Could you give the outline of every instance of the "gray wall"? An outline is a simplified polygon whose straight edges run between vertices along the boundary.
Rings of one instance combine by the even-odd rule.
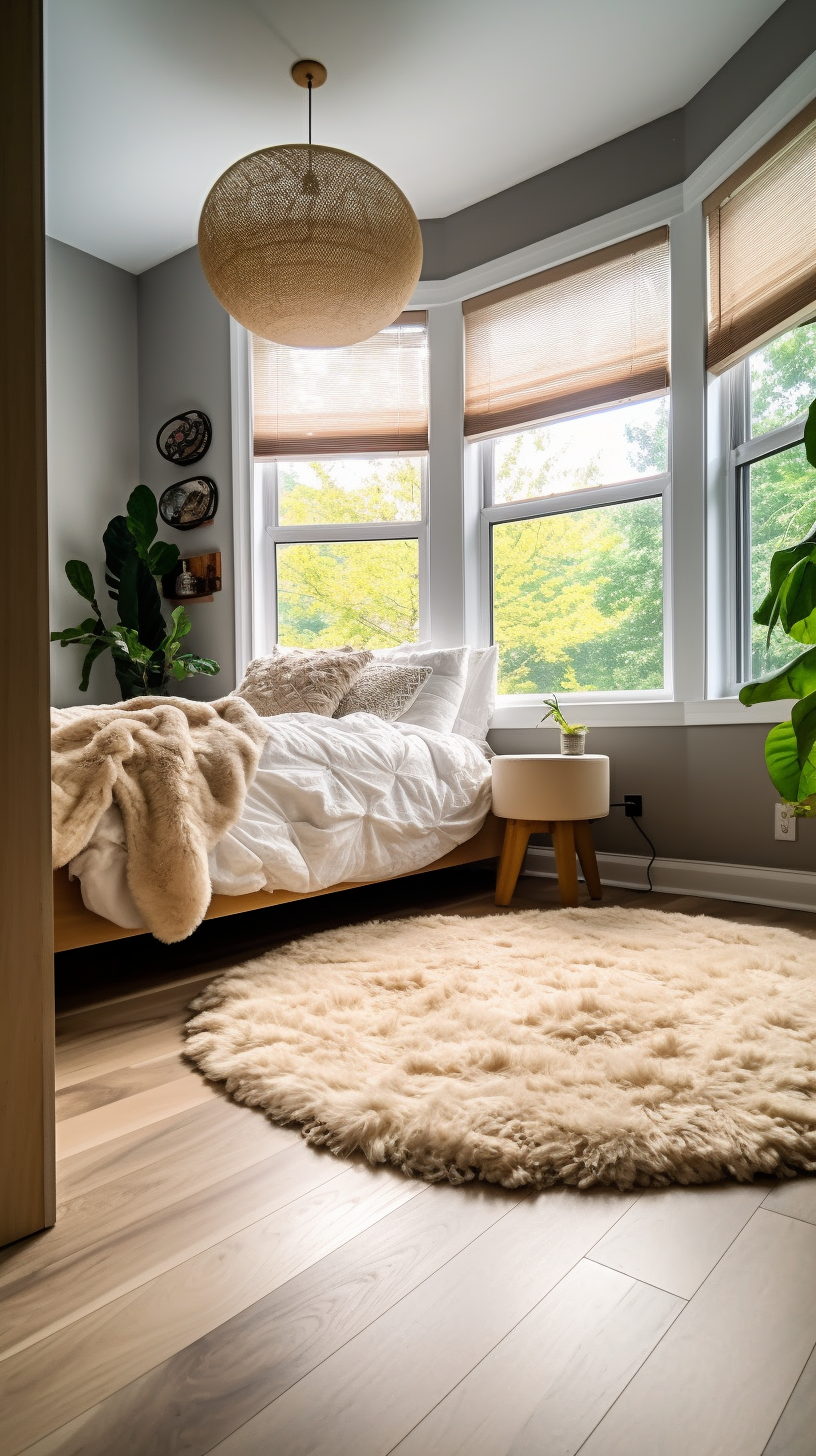
[[[91,566],[103,615],[108,598],[104,587],[102,533],[110,517],[121,511],[138,477],[137,281],[131,274],[50,238],[46,250],[49,537],[52,630],[77,625],[90,609],[69,585],[63,571],[66,560],[79,557]],[[58,706],[119,700],[119,692],[108,653],[94,665],[88,694],[78,692],[82,658],[81,649],[52,645],[52,702]]]
[[[187,641],[193,650],[217,660],[222,667],[218,677],[197,677],[184,686],[185,697],[215,699],[235,687],[231,424],[229,318],[207,287],[195,247],[151,269],[138,278],[140,459],[141,479],[158,495],[171,483],[198,473],[213,478],[219,490],[219,510],[213,523],[183,534],[166,528],[161,535],[193,554],[218,550],[222,552],[222,592],[210,603],[190,603],[189,611],[194,627]],[[156,450],[155,437],[162,424],[176,413],[193,408],[201,409],[212,419],[213,442],[201,463],[193,467],[179,467],[164,460]]]
[[[674,727],[590,729],[587,749],[610,756],[612,801],[620,801],[625,793],[640,793],[643,798],[643,828],[653,841],[659,856],[816,872],[816,821],[800,821],[795,845],[774,840],[773,815],[777,795],[766,773],[763,750],[767,729],[756,724]],[[619,808],[594,826],[596,848],[616,853],[649,854],[646,844]],[[552,729],[505,729],[491,731],[490,742],[497,753],[558,753],[558,734]]]
[[[816,48],[816,3],[812,0],[786,0],[685,106],[449,216],[421,221],[424,249],[422,279],[443,279],[527,246],[684,181]]]

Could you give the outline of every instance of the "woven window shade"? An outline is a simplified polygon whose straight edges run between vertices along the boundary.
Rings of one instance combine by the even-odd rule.
[[[417,453],[428,449],[427,313],[407,310],[388,328],[361,343],[329,349],[301,349],[275,344],[253,335],[254,450],[256,458],[350,454]]]
[[[663,227],[465,302],[465,434],[471,437],[491,434],[556,417],[663,392],[669,385],[669,258],[668,229]]]
[[[785,324],[792,326],[813,312],[816,302],[816,103],[810,105],[703,202],[708,225],[709,309],[707,367],[718,374],[781,331]]]

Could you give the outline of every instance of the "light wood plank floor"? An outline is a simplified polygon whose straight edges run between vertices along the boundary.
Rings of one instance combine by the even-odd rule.
[[[429,1186],[394,1171],[319,1151],[208,1086],[179,1057],[186,1006],[215,972],[297,932],[382,914],[493,914],[491,871],[476,867],[218,923],[171,950],[145,938],[59,957],[58,1084],[59,1217],[55,1229],[0,1251],[0,1450],[4,1456],[162,1456],[217,1451],[225,1456],[454,1456],[811,1456],[816,1448],[816,1179],[628,1193],[558,1189],[536,1195],[481,1186]],[[747,905],[609,890],[606,902],[791,927],[816,939],[816,917]],[[554,884],[526,877],[513,907],[558,904]]]

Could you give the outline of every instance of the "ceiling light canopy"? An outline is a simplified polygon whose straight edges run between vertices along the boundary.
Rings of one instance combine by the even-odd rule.
[[[423,242],[417,217],[404,194],[379,168],[352,153],[311,143],[311,91],[326,80],[326,69],[317,61],[300,61],[292,67],[293,79],[309,91],[309,142],[265,148],[240,159],[217,180],[204,203],[199,226],[199,252],[204,273],[214,294],[229,313],[254,334],[278,343],[302,347],[337,347],[367,339],[396,320],[410,298],[420,275]]]

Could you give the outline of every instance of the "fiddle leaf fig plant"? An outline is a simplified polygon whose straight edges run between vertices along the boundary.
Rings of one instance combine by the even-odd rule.
[[[769,591],[754,614],[754,622],[767,627],[767,644],[777,624],[796,644],[806,647],[784,667],[773,671],[742,687],[739,696],[743,705],[797,698],[788,721],[773,726],[766,739],[765,758],[770,778],[781,797],[792,805],[798,817],[816,817],[816,527],[798,544],[778,550],[771,559]],[[810,407],[804,433],[806,460],[816,469],[816,399]]]
[[[51,639],[64,646],[79,645],[86,649],[79,687],[87,692],[92,665],[103,652],[111,651],[122,698],[165,694],[177,682],[200,673],[214,675],[221,669],[213,660],[180,651],[182,640],[191,630],[191,620],[181,605],[172,612],[169,630],[163,618],[156,579],[172,571],[179,560],[178,546],[156,540],[158,513],[156,498],[147,486],[138,485],[127,502],[127,515],[114,517],[103,534],[108,594],[117,607],[118,621],[108,628],[97,600],[93,574],[86,563],[75,559],[66,563],[65,573],[74,590],[90,604],[94,615],[85,618],[78,626],[51,633]]]

